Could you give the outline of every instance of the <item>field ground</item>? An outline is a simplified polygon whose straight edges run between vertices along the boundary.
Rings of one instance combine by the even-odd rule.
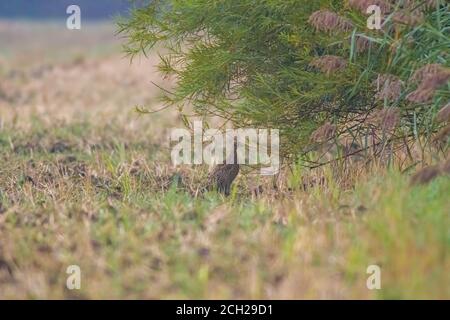
[[[151,82],[162,83],[154,67],[155,57],[138,59],[132,64],[120,53],[119,40],[112,37],[113,27],[105,25],[90,25],[76,34],[54,24],[11,23],[3,21],[0,26],[0,299],[51,298],[262,298],[269,299],[312,298],[359,299],[450,298],[450,179],[443,176],[424,186],[410,187],[408,176],[394,169],[373,171],[356,177],[354,186],[345,188],[333,183],[304,190],[299,182],[306,171],[299,168],[283,176],[278,190],[269,189],[270,182],[264,182],[264,193],[256,198],[249,190],[259,182],[251,174],[239,177],[231,197],[225,198],[212,192],[197,197],[193,196],[206,176],[208,167],[172,168],[169,161],[169,133],[171,128],[183,126],[179,116],[172,110],[150,115],[140,115],[133,111],[136,105],[158,108],[158,90]],[[70,265],[79,265],[82,273],[81,290],[68,290],[66,268]],[[368,265],[378,265],[381,269],[381,290],[367,290]]]

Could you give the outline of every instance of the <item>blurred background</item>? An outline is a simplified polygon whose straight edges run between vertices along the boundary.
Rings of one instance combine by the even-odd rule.
[[[115,116],[130,115],[125,111],[133,111],[135,106],[152,105],[156,103],[157,90],[152,81],[158,82],[160,77],[155,70],[153,57],[146,59],[137,58],[132,63],[122,50],[124,40],[117,32],[116,20],[121,16],[126,16],[131,4],[126,0],[73,1],[65,0],[0,1],[0,107],[0,118],[4,121],[15,119],[17,125],[26,125],[30,123],[28,118],[32,115],[51,123],[58,117],[70,122],[93,117],[99,113],[103,114],[108,113],[111,119]],[[81,10],[81,30],[69,30],[66,26],[66,20],[70,15],[66,13],[67,6],[77,4]],[[120,112],[111,111],[111,108],[119,108]]]

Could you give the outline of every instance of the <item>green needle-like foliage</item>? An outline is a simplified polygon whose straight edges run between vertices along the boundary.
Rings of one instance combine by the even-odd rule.
[[[295,0],[154,0],[133,8],[130,17],[119,22],[119,31],[128,38],[126,51],[132,55],[148,51],[156,46],[165,48],[162,52],[160,69],[165,75],[175,76],[178,81],[173,94],[167,94],[167,102],[182,108],[188,104],[193,106],[197,116],[220,116],[233,122],[236,127],[279,128],[282,134],[282,154],[297,157],[312,149],[311,144],[323,140],[338,141],[339,136],[367,137],[368,127],[395,129],[395,134],[390,131],[388,138],[431,136],[441,126],[434,120],[437,112],[450,101],[449,79],[450,17],[448,4],[444,1],[373,1],[382,5],[382,30],[368,30],[365,3],[371,1]],[[384,107],[393,111],[391,125],[384,124],[391,118],[381,115],[381,122],[373,120]],[[325,123],[333,125],[332,135],[320,139],[320,129]],[[425,69],[422,79],[415,71],[429,64],[438,64],[439,71]],[[431,83],[424,87],[426,76]]]

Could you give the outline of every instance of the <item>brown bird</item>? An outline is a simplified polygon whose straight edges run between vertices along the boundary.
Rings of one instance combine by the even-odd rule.
[[[210,174],[208,178],[208,190],[213,189],[225,194],[227,196],[229,196],[231,188],[231,185],[239,172],[240,166],[237,162],[237,144],[235,141],[234,145],[233,156],[234,160],[232,164],[228,161],[224,164],[218,164],[213,170]]]

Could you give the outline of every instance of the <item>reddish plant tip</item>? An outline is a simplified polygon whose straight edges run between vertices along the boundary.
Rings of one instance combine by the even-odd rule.
[[[450,121],[450,103],[449,103],[441,109],[436,116],[436,120],[438,123],[442,123],[445,122]]]
[[[355,41],[356,51],[359,53],[367,51],[369,49],[371,42],[370,40],[363,36],[357,36]]]
[[[385,132],[391,132],[396,128],[400,121],[400,113],[398,108],[383,108],[385,109],[378,110],[372,113],[368,118],[368,122]]]
[[[430,182],[439,176],[440,172],[440,170],[438,166],[429,166],[420,170],[413,175],[411,179],[411,185],[422,185],[426,184]]]
[[[311,141],[318,143],[322,143],[327,141],[331,139],[336,135],[337,127],[329,122],[328,122],[318,128],[312,133],[311,137]]]
[[[449,137],[450,137],[450,124],[443,128],[437,133],[435,139],[434,137],[434,141],[439,142],[445,143],[447,142]]]
[[[413,10],[413,11],[406,9],[401,10],[397,11],[393,14],[392,18],[394,22],[410,26],[414,26],[418,25],[422,23],[424,19],[424,16],[422,12],[417,10]]]
[[[375,97],[380,100],[385,100],[392,101],[397,100],[400,96],[402,92],[403,86],[403,82],[396,76],[388,74],[379,74],[375,83],[377,89],[377,93]]]
[[[311,14],[308,21],[317,31],[331,32],[332,31],[342,31],[346,32],[351,30],[353,28],[353,24],[348,20],[331,11],[327,10],[320,10]]]
[[[347,65],[347,61],[341,57],[329,55],[325,55],[314,59],[310,64],[312,66],[318,69],[327,74],[330,74],[336,71],[338,71],[344,69]]]
[[[427,64],[416,70],[410,79],[413,82],[419,83],[428,78],[440,73],[445,72],[445,67],[439,64]]]
[[[446,175],[450,175],[450,159],[447,159],[449,160],[443,162],[440,167],[441,167],[441,174]]]
[[[407,100],[417,103],[429,103],[432,99],[436,90],[440,87],[446,84],[450,78],[450,70],[446,68],[439,64],[429,64],[422,67],[415,72],[411,78],[411,82],[418,82],[419,84],[418,88],[407,96]]]

